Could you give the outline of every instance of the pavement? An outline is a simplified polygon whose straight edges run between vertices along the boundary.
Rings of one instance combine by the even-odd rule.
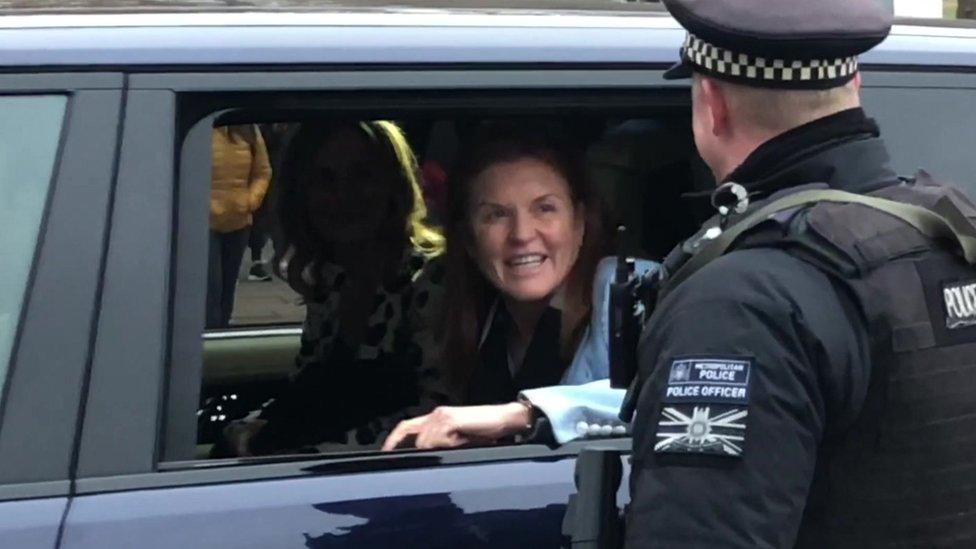
[[[301,297],[282,280],[274,276],[271,281],[248,281],[246,275],[252,264],[246,252],[235,296],[235,305],[231,320],[231,326],[300,324],[304,321],[305,308],[301,301]],[[271,257],[266,252],[265,257]]]

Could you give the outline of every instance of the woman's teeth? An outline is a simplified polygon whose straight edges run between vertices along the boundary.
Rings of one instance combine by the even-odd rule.
[[[508,264],[511,266],[531,266],[540,264],[545,260],[545,256],[538,254],[531,254],[527,255],[521,256],[509,260]]]

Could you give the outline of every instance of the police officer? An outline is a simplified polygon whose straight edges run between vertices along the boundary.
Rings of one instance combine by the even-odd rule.
[[[721,185],[712,198],[720,213],[668,256],[654,313],[645,326],[638,349],[639,375],[630,392],[636,407],[626,538],[628,547],[976,547],[976,272],[975,207],[957,191],[933,182],[925,173],[901,179],[888,167],[889,157],[876,124],[860,108],[858,56],[883,40],[890,30],[890,15],[873,0],[663,0],[688,33],[679,62],[666,76],[692,78],[693,131],[699,152]]]

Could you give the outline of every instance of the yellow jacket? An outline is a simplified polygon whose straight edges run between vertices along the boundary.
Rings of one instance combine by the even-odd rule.
[[[224,233],[239,230],[250,226],[253,221],[253,214],[261,204],[268,189],[271,177],[271,169],[266,146],[257,126],[253,126],[253,136],[246,139],[230,133],[228,127],[219,127],[214,129],[212,139],[212,180],[210,206],[210,226],[213,231]],[[240,134],[248,131],[246,127],[242,127]]]

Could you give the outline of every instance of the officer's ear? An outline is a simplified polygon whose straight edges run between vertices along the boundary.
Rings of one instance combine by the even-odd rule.
[[[718,81],[708,77],[699,77],[698,82],[699,87],[698,99],[702,102],[708,117],[710,132],[716,137],[726,137],[730,131],[730,111],[728,97],[724,88]]]

